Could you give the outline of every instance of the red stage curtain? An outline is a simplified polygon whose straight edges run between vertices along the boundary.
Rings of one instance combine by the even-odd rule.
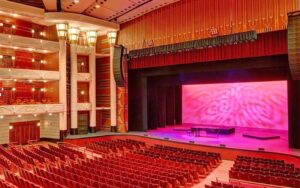
[[[118,43],[123,45],[130,50],[135,49],[145,48],[152,44],[155,46],[170,44],[192,40],[211,37],[211,30],[216,29],[219,35],[223,35],[254,30],[260,33],[279,30],[286,28],[287,22],[287,13],[300,9],[300,0],[182,0],[154,11],[121,25],[121,30],[119,33]]]
[[[234,45],[224,46],[195,50],[188,51],[184,52],[180,52],[168,54],[151,56],[132,59],[129,65],[129,69],[134,69],[166,66],[191,63],[206,62],[221,60],[225,60],[234,59],[254,57],[276,55],[283,54],[287,54],[287,32],[288,31],[284,30],[272,32],[259,34],[258,39],[254,42],[242,43]]]

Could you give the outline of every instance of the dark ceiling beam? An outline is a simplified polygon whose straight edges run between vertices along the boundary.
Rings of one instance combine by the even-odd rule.
[[[57,0],[57,12],[61,12],[62,10],[61,4],[61,0]]]

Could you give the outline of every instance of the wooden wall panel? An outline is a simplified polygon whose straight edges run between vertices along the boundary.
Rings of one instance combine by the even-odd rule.
[[[198,39],[212,37],[212,30],[216,30],[218,35],[228,35],[226,34],[255,30],[259,33],[285,29],[287,25],[287,13],[293,11],[300,10],[300,0],[182,0],[151,12],[129,22],[122,24],[119,34],[118,44],[121,44],[130,50],[175,43]]]

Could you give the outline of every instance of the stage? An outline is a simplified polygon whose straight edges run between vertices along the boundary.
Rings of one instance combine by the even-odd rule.
[[[110,135],[135,135],[152,138],[192,144],[208,146],[221,147],[246,150],[256,151],[260,148],[263,148],[265,152],[271,152],[285,154],[295,155],[300,157],[300,150],[288,148],[288,132],[280,130],[270,130],[250,128],[235,127],[235,133],[228,135],[219,134],[217,137],[215,134],[210,134],[206,136],[201,136],[195,137],[184,130],[188,129],[192,127],[188,125],[178,125],[176,126],[168,126],[164,128],[159,128],[155,130],[150,130],[146,132],[139,132],[135,131],[124,133],[116,133],[100,131],[96,133],[91,133],[84,135],[68,135],[67,139],[75,139],[96,137]],[[270,136],[275,135],[281,138],[266,140],[249,138],[242,135],[246,133],[247,134],[260,135],[262,134]],[[181,131],[177,130],[181,129]]]

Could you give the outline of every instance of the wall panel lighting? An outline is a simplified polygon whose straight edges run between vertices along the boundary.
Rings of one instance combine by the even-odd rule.
[[[111,31],[107,33],[108,40],[110,45],[112,46],[115,45],[117,36],[117,32],[113,31]]]
[[[70,27],[68,30],[68,34],[69,42],[72,44],[76,44],[78,42],[79,36],[79,30],[80,32],[79,28],[75,27]]]
[[[95,31],[88,31],[87,33],[86,31],[87,41],[89,46],[95,46],[96,45],[97,37],[97,32]]]
[[[57,36],[58,34],[59,39],[64,40],[68,39],[67,38],[68,30],[68,25],[64,23],[58,23],[60,24],[56,24]]]

